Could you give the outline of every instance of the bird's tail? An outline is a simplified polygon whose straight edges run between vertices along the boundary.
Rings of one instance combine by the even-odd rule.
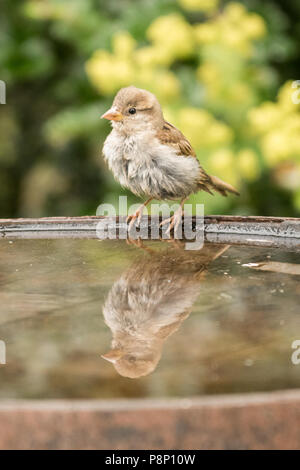
[[[209,184],[211,189],[216,191],[223,195],[223,196],[227,196],[227,192],[232,193],[239,196],[240,194],[233,186],[223,181],[217,177],[215,176],[209,176],[210,180]]]

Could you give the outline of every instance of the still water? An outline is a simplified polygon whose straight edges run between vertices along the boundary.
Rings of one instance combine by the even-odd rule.
[[[180,246],[164,242],[146,244],[144,248],[129,245],[124,241],[76,240],[0,240],[0,340],[6,344],[6,365],[0,365],[0,398],[86,398],[185,397],[196,395],[274,390],[300,387],[300,366],[292,363],[292,343],[300,338],[300,252],[281,249],[208,244],[200,251],[186,251]]]

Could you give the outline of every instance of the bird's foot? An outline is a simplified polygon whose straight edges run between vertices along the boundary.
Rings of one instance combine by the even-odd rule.
[[[173,216],[162,221],[160,224],[161,227],[167,224],[169,224],[169,226],[167,230],[166,229],[166,234],[170,235],[171,230],[174,229],[174,233],[175,233],[180,225],[181,225],[182,221],[183,211],[181,206],[174,214]]]
[[[143,213],[143,211],[145,207],[144,203],[143,205],[140,206],[134,214],[128,216],[126,220],[127,223],[129,223],[128,230],[130,230],[134,225],[137,219],[137,224],[139,227]]]

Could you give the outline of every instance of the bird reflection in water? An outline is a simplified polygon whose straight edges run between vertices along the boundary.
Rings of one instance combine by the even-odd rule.
[[[137,259],[122,275],[113,285],[104,304],[103,312],[106,323],[111,330],[113,336],[111,349],[102,357],[113,364],[117,372],[122,376],[130,378],[138,378],[149,374],[154,371],[161,357],[163,346],[167,338],[175,332],[189,315],[200,292],[200,284],[203,282],[208,265],[222,254],[229,247],[225,245],[207,244],[199,251],[187,251],[174,247],[152,250]]]

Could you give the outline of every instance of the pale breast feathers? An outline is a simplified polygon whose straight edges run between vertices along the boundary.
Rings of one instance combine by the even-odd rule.
[[[104,154],[110,168],[121,185],[130,189],[133,193],[157,199],[175,199],[185,197],[197,190],[202,171],[193,149],[188,141],[181,132],[165,121],[163,127],[153,132],[139,133],[122,139],[113,130],[106,140],[104,146]]]

